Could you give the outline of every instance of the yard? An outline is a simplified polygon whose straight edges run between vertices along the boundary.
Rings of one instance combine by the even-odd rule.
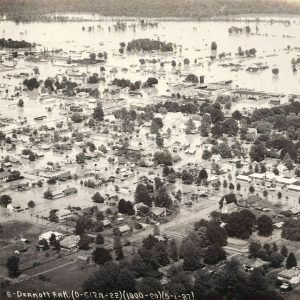
[[[84,262],[78,260],[72,264],[65,265],[64,267],[51,271],[46,274],[48,280],[59,287],[64,290],[69,290],[79,288],[82,284],[85,279],[91,274],[97,270],[97,266],[90,266]]]
[[[33,240],[37,238],[42,232],[46,231],[45,227],[41,226],[40,225],[27,222],[19,221],[10,221],[12,222],[3,223],[2,226],[2,231],[0,234],[0,240],[3,241],[8,242],[12,242],[22,239],[20,238],[25,238],[29,240]]]

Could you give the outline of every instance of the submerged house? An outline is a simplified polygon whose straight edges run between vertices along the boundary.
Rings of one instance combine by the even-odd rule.
[[[70,195],[75,194],[79,191],[74,187],[69,188],[71,187],[69,187],[61,192],[63,193],[63,194],[67,196]]]

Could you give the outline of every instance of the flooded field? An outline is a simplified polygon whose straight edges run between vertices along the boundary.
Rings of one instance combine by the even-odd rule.
[[[158,22],[157,27],[144,29],[138,26],[132,27],[133,22],[128,22],[127,28],[123,31],[114,31],[115,21],[91,22],[45,23],[35,23],[18,25],[12,22],[1,22],[2,38],[22,39],[42,45],[46,50],[63,49],[67,54],[71,51],[83,51],[87,53],[95,51],[106,51],[108,55],[107,66],[129,67],[131,65],[139,65],[140,54],[120,55],[118,51],[120,42],[126,43],[135,38],[146,38],[175,43],[178,47],[177,52],[174,56],[170,55],[163,56],[156,54],[144,54],[144,58],[154,58],[168,62],[174,58],[179,59],[190,58],[190,64],[184,71],[206,76],[209,82],[232,79],[236,86],[271,92],[286,93],[299,93],[299,74],[291,72],[290,60],[298,56],[297,50],[286,51],[288,46],[292,49],[300,45],[299,19],[291,18],[291,24],[249,23],[251,34],[229,34],[228,29],[232,26],[243,27],[248,23],[221,22]],[[222,63],[239,63],[243,65],[251,65],[257,63],[267,64],[271,68],[275,66],[279,68],[280,72],[278,77],[274,77],[270,70],[257,74],[247,73],[243,71],[231,72],[229,68],[221,68],[219,60],[211,63],[209,58],[211,54],[211,44],[214,40],[218,44],[217,54],[231,52],[232,56],[222,60]],[[60,67],[53,67],[51,63],[40,63],[39,68],[44,78],[57,75]],[[256,58],[242,59],[234,57],[238,50],[238,46],[244,49],[256,48],[257,52]],[[136,70],[129,69],[125,76],[131,80],[142,77],[141,71],[137,74]],[[168,74],[165,79],[158,85],[159,90],[164,91],[170,75]],[[92,72],[98,70],[99,66],[94,67],[90,66],[83,71]],[[90,26],[94,27],[92,31],[82,31],[82,27],[88,28]],[[165,70],[170,71],[172,66],[166,63]],[[159,64],[153,64],[153,68],[159,68]],[[193,62],[197,59],[196,66]],[[124,76],[121,72],[118,76]]]

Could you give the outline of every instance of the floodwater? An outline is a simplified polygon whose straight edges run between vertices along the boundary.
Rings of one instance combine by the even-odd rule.
[[[151,58],[160,58],[164,61],[170,61],[174,59],[178,62],[186,58],[190,59],[190,66],[181,71],[206,76],[207,83],[226,79],[232,79],[235,86],[280,93],[299,93],[299,72],[293,73],[290,62],[292,58],[296,58],[298,54],[297,50],[286,51],[288,44],[292,49],[300,45],[300,26],[298,18],[290,18],[292,24],[288,26],[282,23],[249,23],[252,34],[229,34],[227,29],[231,26],[244,27],[248,23],[232,22],[214,22],[210,21],[204,22],[159,22],[157,28],[149,28],[145,29],[137,26],[135,32],[131,26],[137,22],[128,21],[126,31],[115,31],[113,27],[116,21],[53,23],[40,23],[16,24],[12,22],[2,22],[0,32],[4,38],[21,39],[39,44],[49,50],[61,48],[65,51],[77,51],[93,52],[106,51],[108,55],[108,65],[126,67],[130,70],[125,74],[120,72],[116,77],[126,77],[130,79],[142,79],[141,73],[131,72],[129,65],[134,64],[138,65],[142,54],[118,56],[119,42],[128,42],[135,38],[150,38],[173,43],[182,47],[182,51],[177,50],[175,54],[161,57],[157,54],[151,54]],[[252,74],[244,71],[231,72],[229,68],[220,67],[219,63],[238,63],[247,66],[257,63],[266,64],[271,68],[257,74]],[[231,59],[219,61],[209,64],[211,52],[210,47],[214,40],[218,46],[217,53],[232,53]],[[256,47],[257,53],[256,58],[246,59],[235,58],[239,45],[244,50]],[[59,68],[46,63],[40,63],[39,66],[42,77],[53,76],[58,73]],[[271,70],[274,66],[279,68],[279,76],[273,76]],[[87,71],[99,71],[99,66],[95,67],[89,67]],[[171,71],[173,67],[169,64],[164,66],[166,71]],[[159,87],[164,88],[166,83],[162,79]],[[94,26],[94,31],[88,32],[88,26]],[[159,63],[152,68],[159,70]],[[197,59],[197,65],[194,64],[194,59]],[[170,78],[167,72],[166,81]],[[82,31],[83,26],[87,29]],[[150,57],[145,54],[144,58]],[[258,30],[256,35],[256,25]]]
[[[206,82],[214,82],[222,80],[233,80],[233,87],[247,88],[268,92],[290,94],[300,94],[300,71],[292,73],[291,58],[297,58],[299,54],[295,47],[300,46],[300,19],[291,18],[291,25],[287,26],[282,23],[249,23],[252,34],[228,34],[228,28],[232,26],[243,27],[248,23],[232,22],[180,22],[170,21],[158,22],[158,27],[148,28],[141,28],[135,21],[128,21],[126,31],[115,31],[113,26],[117,21],[92,21],[60,23],[35,23],[17,24],[7,21],[0,23],[0,33],[3,37],[37,43],[39,48],[48,50],[63,49],[66,57],[82,52],[87,58],[92,51],[96,53],[106,51],[108,55],[108,61],[104,65],[106,69],[105,76],[108,84],[115,77],[145,81],[149,76],[159,77],[159,83],[155,92],[159,95],[168,94],[170,87],[169,83],[180,83],[185,78],[174,74],[177,69],[183,74],[193,73],[197,75],[205,75]],[[20,95],[26,103],[22,109],[16,105],[18,99],[8,100],[3,90],[1,96],[1,117],[9,117],[15,120],[4,130],[10,130],[18,126],[18,119],[26,117],[31,125],[39,126],[39,122],[32,118],[45,115],[50,125],[62,120],[66,120],[66,116],[61,114],[60,103],[65,103],[65,100],[49,99],[42,101],[37,100],[37,95],[24,93]],[[80,188],[78,194],[56,200],[46,200],[42,198],[44,188],[30,190],[22,193],[14,192],[13,199],[18,202],[33,200],[37,203],[36,211],[48,211],[54,208],[60,208],[68,205],[86,207],[92,204],[91,197],[95,190],[87,188]],[[126,43],[137,38],[150,38],[177,44],[175,53],[162,55],[157,53],[119,54],[120,42]],[[1,83],[9,85],[9,89],[13,90],[15,86],[21,86],[23,79],[8,78],[3,76],[9,74],[17,73],[24,70],[31,72],[36,65],[40,71],[40,79],[64,73],[67,68],[54,66],[50,61],[37,63],[33,63],[20,60],[16,69],[1,72]],[[80,167],[72,165],[67,166],[63,163],[69,158],[74,159],[75,153],[79,153],[80,149],[76,147],[70,152],[62,155],[44,151],[45,157],[33,163],[22,160],[24,170],[29,172],[45,167],[48,161],[62,164],[62,171],[69,170],[73,173],[80,173]],[[226,59],[211,61],[211,45],[214,40],[218,46],[217,55],[223,52],[232,54]],[[172,138],[172,142],[178,140],[190,143],[192,148],[198,148],[198,136],[186,136],[182,134]],[[256,47],[257,53],[255,58],[240,58],[235,55],[239,46],[244,50]],[[109,167],[106,157],[101,164],[99,172],[107,178],[114,173],[115,168]],[[268,65],[270,69],[252,74],[245,71],[247,67],[257,63]],[[154,59],[167,63],[161,68],[159,62],[155,64],[146,63],[146,67],[140,68],[139,58]],[[100,64],[93,66],[75,67],[86,74],[100,71]],[[231,71],[232,67],[223,67],[219,64],[239,63],[244,68],[235,72]],[[78,186],[78,182],[71,181],[51,188],[60,191],[68,186]],[[165,120],[170,128],[178,121],[180,116],[175,117],[170,114],[170,120]],[[114,186],[110,185],[102,189],[102,194],[113,192]],[[182,67],[172,68],[170,61],[182,62]],[[274,76],[270,70],[275,67],[279,68],[279,76]],[[128,181],[128,186],[132,186],[137,179],[137,173],[135,177]],[[183,58],[189,58],[190,66],[183,66]],[[98,84],[101,94],[107,84]],[[114,67],[118,68],[116,75],[108,72]],[[147,104],[147,95],[138,101]],[[132,200],[132,191],[127,195],[121,196]],[[90,113],[91,105],[86,105],[85,112]],[[196,160],[193,155],[183,163]],[[201,153],[196,149],[198,158],[201,163]],[[94,140],[96,147],[100,146],[102,142]],[[94,30],[88,31],[88,26],[94,26]],[[1,155],[10,154],[3,150]],[[81,103],[87,100],[75,99]],[[155,141],[143,144],[149,146]],[[19,151],[27,145],[26,141]],[[51,107],[52,111],[48,112],[47,107]],[[132,24],[137,24],[135,31]],[[127,67],[128,71],[120,70]],[[187,119],[182,119],[182,125]],[[91,168],[96,162],[91,162]],[[82,30],[83,25],[87,30]],[[286,50],[289,45],[291,50]]]

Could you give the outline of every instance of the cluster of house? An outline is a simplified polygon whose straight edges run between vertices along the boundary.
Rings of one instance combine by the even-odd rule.
[[[281,271],[277,274],[277,279],[281,281],[281,285],[280,287],[283,291],[287,290],[292,286],[294,286],[300,283],[300,269],[296,267],[292,267],[294,268],[286,269],[286,268]],[[259,269],[263,270],[263,269],[268,267],[269,263],[269,262],[264,261],[259,258],[244,258],[243,263],[244,270],[251,273],[254,269]]]
[[[291,197],[296,198],[298,199],[300,195],[300,182],[297,178],[293,177],[288,177],[277,175],[276,175],[272,172],[266,171],[268,172],[262,173],[253,173],[249,175],[238,175],[236,178],[237,182],[264,186],[271,190],[275,188],[279,190],[285,191]]]

